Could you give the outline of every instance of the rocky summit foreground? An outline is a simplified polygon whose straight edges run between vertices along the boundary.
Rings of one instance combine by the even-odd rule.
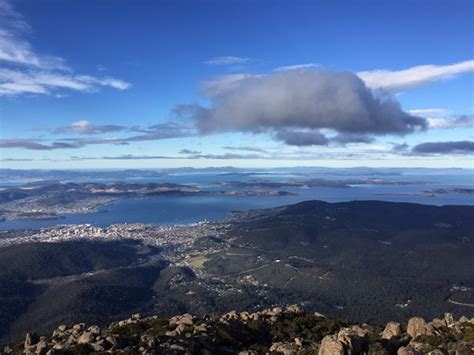
[[[395,354],[399,355],[422,354],[440,355],[445,354],[467,355],[474,353],[474,319],[462,317],[456,321],[450,313],[445,314],[444,319],[433,319],[430,323],[419,317],[412,317],[406,325],[391,321],[384,326],[361,324],[352,324],[343,320],[327,318],[319,313],[308,313],[295,304],[284,308],[278,307],[253,313],[232,311],[220,316],[195,317],[189,313],[168,318],[162,318],[155,316],[143,318],[137,313],[128,319],[112,323],[102,329],[95,325],[88,326],[83,323],[70,326],[60,325],[48,336],[39,336],[34,333],[28,333],[24,340],[4,346],[4,354],[78,354],[101,353],[138,354],[305,354],[332,355],[359,354]]]

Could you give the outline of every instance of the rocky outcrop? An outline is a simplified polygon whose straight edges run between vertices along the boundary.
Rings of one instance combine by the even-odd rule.
[[[427,323],[423,318],[418,317],[414,317],[409,320],[407,328],[407,333],[412,339],[416,339],[420,336],[429,336],[433,335],[433,327],[432,325]]]
[[[271,354],[297,355],[302,354],[337,355],[374,354],[391,354],[406,355],[429,354],[433,355],[450,354],[472,354],[474,347],[474,319],[461,318],[457,320],[450,314],[446,314],[443,319],[435,319],[430,322],[418,317],[411,318],[406,325],[390,321],[384,327],[365,324],[350,324],[344,321],[329,319],[318,313],[309,314],[296,304],[285,307],[276,307],[256,312],[239,312],[234,310],[220,316],[197,317],[188,313],[165,319],[154,316],[142,318],[139,314],[134,314],[128,319],[112,323],[103,329],[96,325],[88,326],[84,323],[74,324],[70,326],[60,325],[48,336],[40,336],[34,333],[27,333],[24,339],[4,348],[5,354],[25,354],[36,355],[105,353],[114,354],[217,354],[233,353],[242,355]]]
[[[393,338],[393,337],[397,337],[399,336],[401,332],[400,323],[394,322],[388,322],[384,330],[381,335],[382,339],[386,339],[389,340]]]

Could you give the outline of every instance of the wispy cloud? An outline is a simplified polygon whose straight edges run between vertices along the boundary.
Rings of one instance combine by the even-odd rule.
[[[384,70],[375,70],[358,72],[357,75],[362,78],[368,87],[372,89],[381,89],[391,91],[398,91],[416,87],[431,83],[438,80],[450,78],[456,75],[474,71],[474,60],[470,60],[447,65],[426,65],[416,66],[408,69],[396,71]]]
[[[145,160],[164,159],[166,160],[171,159],[182,159],[182,157],[169,156],[151,155],[136,155],[128,154],[130,155],[112,156],[106,156],[100,157],[100,159],[107,160]],[[82,160],[94,159],[96,158],[86,158]]]
[[[79,148],[83,145],[65,142],[54,142],[50,144],[44,144],[32,139],[2,139],[0,142],[0,148],[21,148],[31,150],[51,150],[58,149],[75,148]]]
[[[124,126],[114,125],[95,125],[86,120],[79,120],[81,121],[73,122],[70,126],[59,127],[53,130],[53,133],[59,134],[66,133],[73,133],[85,135],[89,135],[103,133],[123,131],[128,128]]]
[[[257,147],[241,146],[224,146],[223,149],[235,151],[243,151],[252,152],[267,153],[267,151],[265,149]]]
[[[420,116],[425,117],[442,117],[446,116],[449,112],[448,110],[441,108],[425,108],[423,109],[416,109],[408,110],[411,114]]]
[[[278,71],[299,70],[301,69],[314,68],[319,66],[319,64],[315,63],[307,63],[303,64],[299,64],[284,66],[279,67],[273,70]]]
[[[461,115],[459,116],[443,118],[428,118],[428,123],[430,128],[437,129],[441,129],[464,128],[474,128],[474,115]]]
[[[33,159],[29,158],[3,158],[1,159],[0,160],[2,162],[29,162],[34,161]]]
[[[109,87],[120,90],[128,89],[132,84],[122,80],[110,77],[96,77],[91,75],[75,74],[73,70],[67,66],[65,58],[38,53],[28,40],[31,30],[29,25],[21,15],[15,11],[8,0],[0,0],[0,96],[10,96],[24,94],[55,94],[61,90],[69,90],[83,92],[92,92],[101,87]]]
[[[428,127],[432,129],[441,129],[464,128],[474,128],[474,115],[454,115],[448,110],[440,108],[428,108],[426,109],[419,109],[409,110],[410,113],[416,115],[426,118],[428,123]]]
[[[250,58],[234,56],[219,56],[210,59],[204,62],[205,64],[210,65],[229,65],[242,64],[246,63],[250,61]]]
[[[153,155],[138,155],[130,154],[115,156],[87,157],[72,156],[69,160],[137,160],[199,160],[203,159],[222,160],[249,159],[264,159],[267,157],[256,154],[238,154],[227,153],[223,154],[189,154],[186,156],[175,156]]]
[[[187,149],[183,149],[179,151],[179,154],[184,154],[188,155],[193,154],[199,154],[202,152],[200,151],[193,150]]]
[[[88,135],[126,130],[129,131],[129,135],[122,137],[88,137],[80,138],[76,137],[70,138],[63,138],[51,141],[50,140],[30,138],[4,139],[0,139],[0,149],[16,148],[34,150],[75,149],[91,145],[102,145],[106,144],[125,145],[135,142],[142,142],[176,138],[189,137],[197,134],[196,130],[192,126],[169,122],[157,124],[143,129],[135,126],[130,128],[112,125],[95,125],[91,124],[87,121],[78,121],[67,127],[60,127],[53,131],[57,133],[74,133]],[[130,132],[138,132],[141,134],[130,135]]]

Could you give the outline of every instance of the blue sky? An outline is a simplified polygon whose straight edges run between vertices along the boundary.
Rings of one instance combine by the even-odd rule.
[[[3,168],[58,168],[216,166],[264,167],[306,165],[341,166],[376,166],[473,167],[474,137],[473,125],[474,97],[474,10],[472,1],[273,1],[66,1],[0,0],[0,163]]]

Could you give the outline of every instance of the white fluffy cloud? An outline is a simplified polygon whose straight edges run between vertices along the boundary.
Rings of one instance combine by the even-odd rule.
[[[243,80],[255,77],[259,77],[257,75],[247,74],[229,74],[220,76],[219,76],[205,80],[201,85],[201,93],[204,97],[211,98],[222,94],[237,87],[241,84]]]
[[[66,65],[66,61],[60,57],[41,54],[35,51],[27,38],[30,31],[30,27],[21,15],[15,11],[7,0],[0,0],[0,96],[26,94],[53,94],[61,90],[70,90],[84,92],[91,92],[100,87],[109,87],[120,90],[124,90],[130,87],[130,84],[122,80],[109,77],[97,77],[89,75],[80,75],[74,74],[73,70]]]
[[[399,91],[423,85],[442,79],[446,79],[458,74],[474,71],[474,60],[470,60],[443,66],[431,65],[426,65],[416,66],[408,69],[396,71],[384,70],[377,70],[358,72],[357,75],[364,80],[367,86],[373,89],[381,89],[389,91]]]
[[[394,92],[428,84],[441,79],[449,79],[459,74],[470,72],[474,71],[474,60],[470,60],[443,66],[429,65],[421,65],[398,71],[382,70],[378,70],[364,71],[356,73],[365,83],[367,87],[373,90],[381,90]],[[214,77],[203,82],[202,89],[204,97],[211,97],[220,95],[235,88],[250,78],[258,78],[266,75],[260,74],[236,73]],[[273,71],[301,71],[313,69],[319,66],[314,63],[307,63],[278,67]],[[423,109],[417,113],[412,110],[412,114],[419,114],[425,116],[431,114],[438,114],[441,112],[428,111],[434,109]]]
[[[411,114],[420,116],[426,118],[428,123],[428,127],[432,129],[440,129],[463,128],[474,128],[474,115],[454,115],[448,110],[440,108],[428,108],[426,109],[418,109],[408,110]]]

